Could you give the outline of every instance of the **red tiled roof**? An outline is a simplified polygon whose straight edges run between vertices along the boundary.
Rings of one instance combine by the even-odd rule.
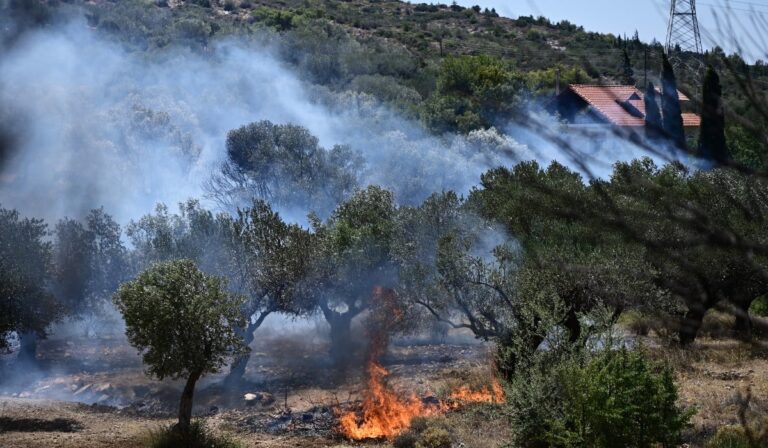
[[[684,127],[700,127],[701,121],[700,116],[694,113],[682,113]]]
[[[594,85],[571,84],[568,88],[587,102],[599,114],[612,124],[624,127],[639,127],[644,126],[645,107],[642,93],[633,86],[617,85],[610,85],[606,86]],[[683,113],[684,127],[699,127],[701,118],[695,113]],[[679,92],[681,101],[688,101],[687,97]],[[637,95],[638,99],[632,99],[633,95]],[[634,109],[639,113],[634,113]]]
[[[690,101],[690,99],[684,94],[678,90],[678,95],[679,101],[684,102]],[[658,95],[662,95],[662,91],[659,87],[655,87],[655,91],[656,91]]]
[[[569,88],[593,107],[596,111],[610,122],[619,126],[644,126],[644,118],[632,116],[620,103],[626,101],[634,94],[639,94],[640,92],[632,86],[604,86],[571,84]],[[644,107],[640,109],[644,114]]]

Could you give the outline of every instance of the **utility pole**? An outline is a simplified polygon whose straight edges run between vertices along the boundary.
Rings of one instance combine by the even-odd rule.
[[[671,0],[670,16],[668,26],[666,46],[666,51],[669,56],[678,47],[685,52],[702,53],[702,46],[700,32],[696,10],[695,0]]]

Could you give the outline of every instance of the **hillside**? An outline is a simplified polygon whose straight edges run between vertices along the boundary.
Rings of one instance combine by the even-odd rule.
[[[515,19],[500,17],[493,11],[444,5],[411,4],[396,0],[212,0],[154,0],[42,2],[32,0],[7,2],[31,26],[48,24],[79,14],[78,7],[84,8],[89,25],[114,36],[134,50],[156,52],[170,46],[188,46],[203,52],[212,41],[234,35],[245,36],[260,45],[276,46],[285,61],[299,68],[306,80],[335,90],[367,93],[420,121],[433,132],[470,130],[495,125],[506,118],[512,103],[533,103],[554,93],[556,72],[560,71],[562,82],[614,84],[628,81],[623,55],[626,50],[637,86],[642,89],[646,80],[658,83],[662,49],[660,42],[642,43],[629,29],[624,36],[589,32],[567,21],[553,23],[545,18],[522,17]],[[768,71],[762,61],[750,67],[738,56],[716,50],[704,58],[723,75],[725,109],[733,116],[756,122],[761,115],[747,98],[752,94],[763,98],[768,84]],[[454,58],[490,57],[480,65],[493,65],[503,73],[499,84],[509,85],[504,94],[492,95],[505,105],[491,105],[475,90],[448,92],[441,84],[441,71],[445,74],[444,60]],[[734,122],[728,133],[737,158],[751,165],[760,165],[763,157],[753,131],[761,126]],[[686,67],[703,67],[703,62],[692,55],[680,55],[683,64],[676,70],[680,89],[695,101],[700,97],[701,70],[693,71]]]

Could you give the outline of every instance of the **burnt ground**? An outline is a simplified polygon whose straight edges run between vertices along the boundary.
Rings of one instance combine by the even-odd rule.
[[[37,350],[44,372],[26,368],[10,372],[6,370],[0,390],[0,447],[141,447],[149,433],[172,423],[181,387],[178,381],[155,381],[144,375],[139,356],[122,338],[47,340]],[[359,363],[341,376],[326,359],[327,348],[321,337],[286,335],[279,337],[271,334],[256,341],[246,375],[247,382],[234,390],[221,387],[222,375],[207,378],[199,384],[195,399],[195,415],[204,417],[216,431],[229,433],[249,447],[327,447],[388,446],[385,442],[355,443],[343,440],[337,432],[334,410],[358,401],[361,390],[362,371]],[[737,393],[749,386],[753,392],[753,409],[768,413],[768,351],[762,344],[745,344],[731,340],[702,339],[690,350],[667,348],[650,338],[645,344],[655,356],[672,364],[677,370],[682,403],[699,410],[686,437],[689,447],[701,447],[719,425],[737,423]],[[422,397],[441,396],[454,385],[485,382],[491,373],[489,348],[466,337],[453,337],[444,343],[400,340],[392,344],[383,362],[390,372],[390,385],[406,394],[415,393]],[[502,446],[510,439],[503,410],[480,405],[447,414],[455,438],[466,447],[489,448]],[[258,398],[249,407],[242,396],[250,392]],[[8,373],[17,381],[11,384]]]
[[[0,389],[0,447],[60,447],[141,446],[149,433],[173,422],[182,385],[180,381],[158,381],[145,376],[140,358],[121,336],[99,338],[48,339],[38,345],[39,370],[24,365],[10,371],[7,361]],[[199,382],[196,392],[194,414],[204,418],[216,429],[234,434],[249,447],[347,446],[336,430],[336,411],[360,400],[363,351],[358,349],[356,360],[344,373],[333,367],[327,356],[328,347],[319,333],[303,329],[301,334],[268,332],[254,344],[244,383],[236,388],[222,387],[223,375],[210,376]],[[396,390],[425,397],[441,396],[457,384],[480,383],[491,378],[489,348],[464,335],[453,335],[444,343],[419,340],[394,340],[382,362],[391,373],[390,383]],[[258,398],[249,404],[243,398],[247,392]]]

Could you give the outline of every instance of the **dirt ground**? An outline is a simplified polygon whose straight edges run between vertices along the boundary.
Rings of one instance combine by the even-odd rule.
[[[141,447],[149,434],[172,423],[181,385],[172,381],[159,382],[145,377],[137,354],[118,339],[73,341],[51,340],[41,344],[38,354],[50,364],[46,373],[29,371],[20,375],[26,382],[0,388],[0,447],[56,447],[75,448],[108,447]],[[330,368],[322,339],[288,337],[264,338],[256,344],[247,372],[247,383],[237,390],[224,390],[218,385],[222,376],[212,376],[200,384],[196,396],[195,415],[203,417],[214,430],[232,435],[248,447],[385,447],[387,442],[357,443],[346,441],[336,432],[334,410],[360,398],[361,370],[352,368],[343,378]],[[697,409],[692,428],[685,436],[688,447],[702,447],[720,425],[737,423],[737,394],[750,386],[753,396],[752,409],[768,414],[768,348],[761,344],[745,344],[737,341],[701,339],[689,350],[666,347],[651,339],[643,343],[654,356],[673,364],[678,375],[682,404]],[[443,395],[451,385],[482,381],[490,376],[489,348],[466,338],[455,338],[444,343],[425,343],[421,341],[401,341],[392,345],[383,363],[391,373],[391,383],[396,390],[423,397]],[[485,405],[466,408],[446,415],[455,436],[467,448],[501,448],[509,438],[504,409]],[[242,398],[245,393],[257,393],[259,400],[249,407]]]

